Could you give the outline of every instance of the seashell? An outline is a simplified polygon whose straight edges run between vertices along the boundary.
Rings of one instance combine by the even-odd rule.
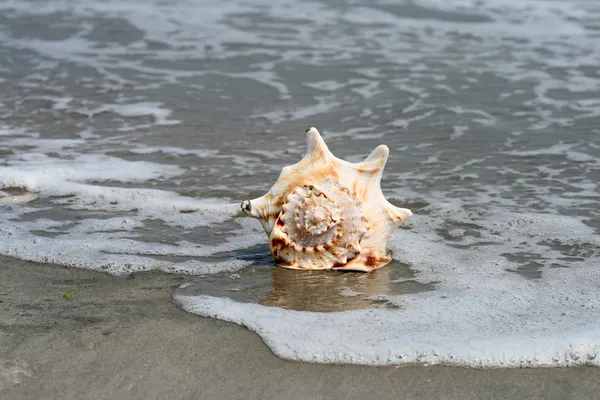
[[[284,167],[277,181],[265,195],[256,199],[242,202],[241,207],[244,213],[259,220],[269,239],[271,252],[279,265],[286,268],[306,270],[317,270],[332,269],[362,271],[368,272],[384,266],[391,261],[391,255],[386,249],[389,233],[413,215],[409,209],[395,207],[384,198],[380,185],[382,174],[389,152],[388,146],[380,145],[362,163],[352,163],[336,158],[329,150],[316,128],[312,127],[307,132],[308,149],[305,157],[295,165]]]

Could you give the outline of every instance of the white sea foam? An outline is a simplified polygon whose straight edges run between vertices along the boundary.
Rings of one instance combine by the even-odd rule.
[[[171,113],[171,110],[161,107],[161,104],[156,102],[144,102],[140,103],[120,104],[106,104],[94,109],[79,111],[91,117],[106,112],[112,112],[124,117],[129,117],[152,116],[155,122],[151,124],[145,124],[130,126],[125,126],[119,129],[123,131],[138,129],[156,125],[177,125],[181,121],[168,119]]]
[[[148,188],[148,183],[175,178],[187,170],[178,166],[142,161],[129,161],[104,154],[77,154],[80,147],[90,145],[89,141],[81,140],[22,138],[13,134],[0,143],[0,149],[26,148],[4,158],[5,165],[0,165],[0,188],[20,188],[19,194],[0,192],[0,225],[0,254],[38,262],[47,262],[120,274],[153,269],[175,272],[198,274],[235,270],[248,265],[249,261],[232,259],[225,261],[205,259],[213,255],[251,246],[260,242],[264,235],[244,221],[235,224],[231,220],[239,211],[239,205],[226,200],[205,198],[199,199],[183,196],[171,191]],[[204,227],[210,227],[230,220],[230,227],[217,243],[190,242],[179,237],[176,233]],[[212,153],[208,151],[167,148],[161,149],[139,147],[135,152],[145,154],[162,151],[174,154],[193,154],[201,158]],[[163,239],[146,238],[146,231],[159,220],[164,230],[173,229],[172,240],[165,232]],[[30,208],[22,204],[35,201]],[[41,200],[45,206],[36,205]],[[190,258],[181,262],[180,257]]]
[[[174,147],[147,147],[146,146],[139,148],[134,148],[129,150],[130,152],[138,154],[150,154],[159,152],[169,154],[180,156],[189,155],[193,155],[199,158],[204,158],[214,156],[219,153],[217,150],[197,149],[185,149]]]
[[[340,295],[346,297],[352,297],[359,296],[363,293],[355,291],[351,289],[345,287],[340,291]]]
[[[14,160],[9,167],[0,167],[1,183],[5,186],[22,186],[32,191],[46,191],[50,195],[69,195],[66,182],[103,181],[112,180],[125,183],[132,182],[140,182],[161,177],[175,176],[183,172],[181,168],[174,166],[166,166],[143,161],[137,162],[130,162],[114,157],[103,155],[93,154],[77,155],[69,159],[60,159],[37,153],[21,154],[18,160]],[[65,182],[65,185],[60,185],[59,182]]]
[[[478,367],[519,367],[585,365],[600,365],[600,322],[596,315],[600,307],[599,294],[600,270],[596,267],[600,261],[599,239],[590,228],[574,219],[540,215],[498,215],[490,218],[479,242],[490,241],[494,243],[484,247],[456,248],[442,242],[423,224],[415,232],[397,231],[389,242],[398,260],[410,264],[418,273],[416,279],[423,283],[436,282],[434,291],[398,296],[380,296],[400,306],[401,310],[379,309],[325,313],[300,312],[237,302],[224,297],[175,295],[178,303],[188,311],[241,324],[258,333],[269,347],[280,357],[310,362],[372,364],[376,365],[414,363],[460,365]],[[537,251],[544,260],[542,280],[527,279],[513,272],[519,265],[503,255],[520,251]],[[589,245],[597,254],[582,262],[567,262],[570,268],[549,268],[553,262],[565,262],[561,253],[539,245],[539,240],[564,244]],[[465,235],[452,235],[456,239]]]
[[[172,272],[199,274],[238,270],[252,262],[230,258],[226,261],[207,261],[206,257],[221,253],[230,253],[238,249],[250,247],[264,241],[264,234],[246,223],[239,224],[237,229],[233,228],[220,244],[203,244],[177,239],[170,244],[146,240],[140,230],[145,231],[147,221],[161,218],[166,225],[177,225],[180,229],[214,224],[232,217],[237,209],[238,204],[212,204],[201,200],[185,204],[197,206],[198,212],[177,215],[178,204],[176,195],[156,197],[158,191],[150,197],[145,197],[137,203],[124,196],[113,193],[114,198],[124,203],[125,209],[137,204],[142,208],[130,217],[115,217],[107,219],[88,218],[81,220],[63,220],[57,221],[45,218],[26,219],[32,213],[55,210],[54,206],[45,209],[24,207],[5,210],[0,214],[0,254],[6,255],[26,260],[64,265],[101,271],[117,275],[155,269]],[[108,203],[93,209],[113,213]],[[147,204],[149,199],[162,201],[159,208],[154,204]],[[180,257],[191,258],[185,261],[177,261]],[[80,197],[80,192],[73,199]]]
[[[34,235],[29,231],[24,230],[22,225],[8,223],[2,220],[3,230],[0,234],[0,254],[25,260],[83,268],[119,275],[156,269],[171,273],[202,274],[237,270],[252,263],[248,260],[229,260],[225,262],[204,261],[200,259],[193,259],[182,262],[153,258],[152,255],[160,255],[197,258],[215,253],[217,249],[184,243],[179,246],[167,246],[154,243],[144,243],[129,239],[123,233],[131,228],[120,225],[115,233],[97,226],[93,228],[93,232],[82,233],[80,229],[75,229],[57,238],[52,238]],[[43,224],[37,223],[32,227],[32,231],[43,228]],[[247,239],[241,243],[249,244]]]
[[[342,12],[334,7],[312,3],[285,1],[276,4],[263,0],[204,3],[200,5],[188,0],[180,0],[167,6],[157,1],[126,3],[117,1],[69,3],[50,0],[35,7],[15,0],[3,2],[0,8],[17,17],[69,13],[81,18],[105,17],[122,19],[143,36],[123,45],[113,42],[101,47],[88,37],[94,24],[81,24],[79,34],[60,40],[14,37],[0,32],[6,46],[29,50],[51,60],[65,60],[89,67],[106,77],[107,85],[133,84],[137,87],[159,86],[210,73],[237,79],[248,79],[276,90],[280,99],[290,99],[290,90],[275,67],[288,62],[318,65],[335,60],[352,60],[357,58],[349,49],[365,48],[369,55],[410,67],[409,79],[391,83],[429,95],[417,82],[426,71],[429,77],[446,77],[428,72],[427,62],[450,51],[460,36],[473,37],[481,40],[462,47],[463,55],[454,61],[473,76],[485,70],[512,81],[532,80],[536,85],[536,102],[550,105],[573,106],[573,101],[553,98],[548,92],[555,89],[595,91],[600,86],[599,79],[572,71],[562,79],[526,67],[524,61],[532,59],[549,67],[571,68],[575,66],[598,64],[598,52],[593,51],[597,40],[589,30],[599,24],[597,7],[586,1],[521,1],[506,0],[446,2],[424,1],[375,2],[366,6],[346,4]],[[147,61],[195,59],[206,51],[207,45],[218,59],[257,54],[280,57],[276,62],[269,58],[257,63],[258,68],[240,72],[198,69],[192,71],[154,66]],[[320,112],[341,107],[335,99],[323,98],[318,106],[257,112],[255,116],[269,118],[273,122],[285,120],[288,113],[294,119],[305,118]],[[379,93],[378,84],[371,79],[378,74],[370,72],[369,80],[323,81],[310,84],[314,88],[334,93],[345,89],[354,82],[362,85],[351,90],[367,99]],[[87,111],[108,111],[128,115],[141,115],[148,106],[159,123],[170,124],[178,121],[169,120],[152,100],[120,106],[104,104]],[[346,24],[361,26],[360,35],[338,34],[337,27]],[[63,109],[71,104],[70,96],[55,96],[55,108]],[[582,111],[597,112],[598,106],[584,101],[578,103]],[[510,55],[500,64],[493,56],[507,48]],[[259,8],[269,22],[254,20],[250,15]],[[148,40],[166,44],[161,49],[148,50]],[[416,35],[415,41],[408,41],[389,32]],[[535,50],[543,45],[549,53],[537,58]],[[307,21],[289,22],[291,16],[307,16]],[[133,75],[114,71],[115,66],[138,73]],[[452,92],[459,89],[445,82],[441,89]],[[230,43],[243,44],[242,48],[231,48]],[[481,123],[490,123],[494,119],[485,118]],[[419,17],[429,11],[431,18]],[[307,58],[305,49],[310,49],[311,58]],[[284,28],[279,32],[272,32],[277,27]],[[358,73],[366,68],[356,67]],[[292,26],[294,34],[287,33]],[[520,41],[511,45],[510,40]]]

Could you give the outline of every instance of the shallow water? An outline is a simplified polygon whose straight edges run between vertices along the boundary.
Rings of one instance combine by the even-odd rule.
[[[155,269],[198,276],[174,296],[186,310],[243,324],[257,332],[282,357],[316,362],[403,363],[444,363],[476,366],[597,365],[600,342],[600,197],[600,6],[591,1],[408,1],[264,2],[260,0],[202,3],[182,0],[137,2],[3,1],[0,11],[0,254],[22,259],[61,264],[119,274]],[[242,217],[238,202],[265,194],[284,166],[297,162],[305,152],[304,129],[316,125],[335,156],[357,162],[382,142],[391,150],[381,185],[385,195],[395,205],[413,209],[413,219],[389,239],[395,262],[374,274],[296,272],[274,268],[259,222]]]
[[[417,293],[434,289],[435,281],[425,284],[414,280],[415,274],[408,266],[395,261],[386,268],[380,269],[368,274],[357,272],[299,271],[282,268],[273,268],[272,262],[249,266],[236,273],[220,273],[204,276],[179,288],[176,296],[192,297],[205,295],[218,296],[225,295],[233,300],[246,303],[250,302],[290,310],[320,312],[335,312],[358,309],[377,308],[387,308],[396,309],[400,307],[387,299],[389,295],[399,296],[410,293]]]

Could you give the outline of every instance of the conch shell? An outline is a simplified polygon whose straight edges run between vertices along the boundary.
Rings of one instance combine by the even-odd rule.
[[[307,132],[308,151],[305,157],[295,165],[284,167],[278,179],[266,195],[256,199],[242,202],[241,207],[245,214],[259,219],[270,241],[270,249],[279,266],[287,268],[305,270],[323,270],[328,269],[362,271],[367,272],[384,266],[391,261],[391,255],[386,249],[389,233],[413,215],[409,209],[395,207],[385,199],[380,187],[381,176],[389,153],[388,146],[380,145],[362,163],[352,163],[336,158],[329,150],[316,128],[312,127]]]

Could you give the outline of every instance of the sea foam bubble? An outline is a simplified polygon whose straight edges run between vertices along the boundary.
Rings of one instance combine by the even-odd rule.
[[[0,143],[0,150],[10,150],[0,168],[0,254],[27,260],[91,269],[118,275],[155,269],[188,274],[202,274],[236,270],[252,263],[248,260],[232,258],[226,261],[213,256],[241,247],[250,247],[262,240],[262,234],[244,220],[235,220],[240,205],[222,199],[206,197],[196,198],[152,186],[161,185],[185,173],[189,169],[175,165],[138,160],[132,161],[102,153],[81,152],[85,146],[91,147],[96,139],[41,139],[36,135],[23,137],[20,131],[10,130]],[[210,230],[226,222],[219,235],[193,234],[194,230]],[[155,148],[135,147],[139,155],[154,152]],[[177,154],[188,154],[188,150],[169,148]],[[191,152],[201,157],[211,152]]]
[[[479,237],[468,246],[456,246],[440,240],[438,235],[421,223],[412,231],[402,230],[393,234],[389,242],[395,257],[415,270],[417,282],[436,282],[434,290],[396,296],[378,295],[378,300],[386,299],[400,308],[375,308],[328,313],[286,310],[275,307],[235,301],[226,297],[175,293],[175,299],[182,308],[190,312],[240,324],[259,334],[272,351],[283,358],[310,362],[370,364],[375,365],[402,364],[441,364],[480,367],[528,367],[582,365],[600,365],[596,355],[600,350],[600,322],[596,316],[600,306],[600,270],[596,267],[600,262],[600,239],[591,228],[573,218],[537,215],[497,214],[485,221]],[[541,279],[518,270],[527,260],[518,256],[523,252],[538,252],[543,272]],[[561,251],[561,246],[588,247],[588,258],[568,261]],[[539,245],[537,241],[558,244],[556,248]],[[558,263],[568,267],[554,267]]]

